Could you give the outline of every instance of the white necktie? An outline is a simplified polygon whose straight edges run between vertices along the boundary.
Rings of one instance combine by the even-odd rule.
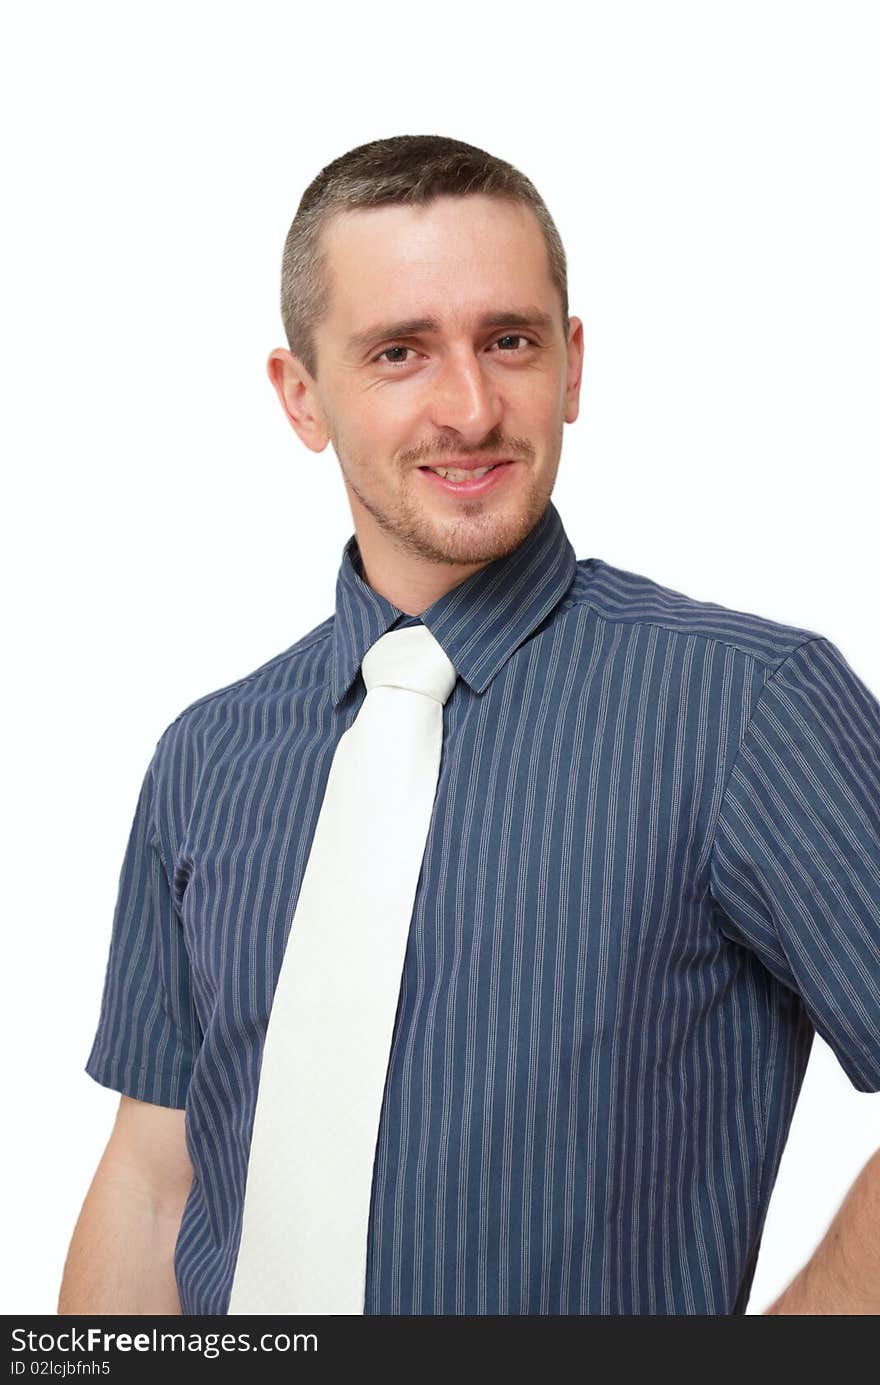
[[[264,1045],[243,1208],[242,1232],[228,1314],[360,1314],[364,1311],[368,1220],[379,1121],[410,922],[437,786],[443,738],[443,707],[456,682],[456,669],[425,625],[390,630],[369,649],[360,667],[367,692],[356,718],[336,748],[275,991]]]

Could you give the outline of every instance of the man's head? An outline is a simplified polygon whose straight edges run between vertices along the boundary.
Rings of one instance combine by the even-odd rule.
[[[556,479],[564,424],[577,418],[583,343],[582,323],[568,317],[565,255],[557,230],[533,184],[509,164],[469,145],[439,136],[399,136],[359,146],[327,165],[304,193],[285,243],[282,268],[282,315],[290,349],[272,351],[267,369],[293,427],[311,451],[320,452],[332,441],[346,484],[366,573],[396,590],[418,563],[443,567],[451,585],[519,544],[542,515]],[[482,492],[455,493],[427,469],[468,459],[487,465],[507,459]]]

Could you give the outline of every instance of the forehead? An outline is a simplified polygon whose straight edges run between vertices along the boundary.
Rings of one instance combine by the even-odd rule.
[[[427,311],[435,315],[463,316],[514,301],[532,302],[553,309],[556,290],[550,275],[549,257],[541,228],[534,211],[526,205],[480,194],[461,197],[442,197],[421,206],[393,205],[347,211],[334,215],[323,231],[322,240],[329,291],[328,327],[348,333],[379,314],[390,319]]]

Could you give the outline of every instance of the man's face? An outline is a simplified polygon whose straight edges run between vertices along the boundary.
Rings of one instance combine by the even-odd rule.
[[[343,474],[362,550],[402,552],[433,563],[482,565],[516,548],[542,515],[554,485],[560,459],[563,424],[577,418],[583,345],[582,323],[573,317],[566,338],[559,295],[550,277],[547,249],[536,217],[528,207],[483,195],[441,198],[420,207],[390,205],[335,215],[323,233],[329,288],[329,310],[316,329],[317,381],[288,352],[286,365],[272,375],[300,437],[316,452],[332,441]],[[471,493],[444,484],[428,467],[449,466],[465,458],[504,463]]]

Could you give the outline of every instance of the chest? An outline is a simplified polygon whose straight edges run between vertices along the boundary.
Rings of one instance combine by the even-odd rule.
[[[487,696],[447,703],[440,773],[415,899],[404,968],[404,988],[427,991],[446,1006],[506,1004],[525,991],[551,1015],[555,1006],[583,1007],[590,992],[618,997],[646,972],[669,974],[711,964],[718,941],[700,905],[712,779],[693,737],[683,734],[676,699],[629,700],[625,716],[602,684],[572,683],[567,695],[542,698],[533,673],[531,688],[518,687],[516,678],[496,680]],[[221,745],[201,776],[180,854],[187,868],[180,906],[203,1028],[221,1008],[252,1034],[264,1033],[338,737],[352,719],[331,728],[326,708],[302,705],[288,723],[225,754]]]

